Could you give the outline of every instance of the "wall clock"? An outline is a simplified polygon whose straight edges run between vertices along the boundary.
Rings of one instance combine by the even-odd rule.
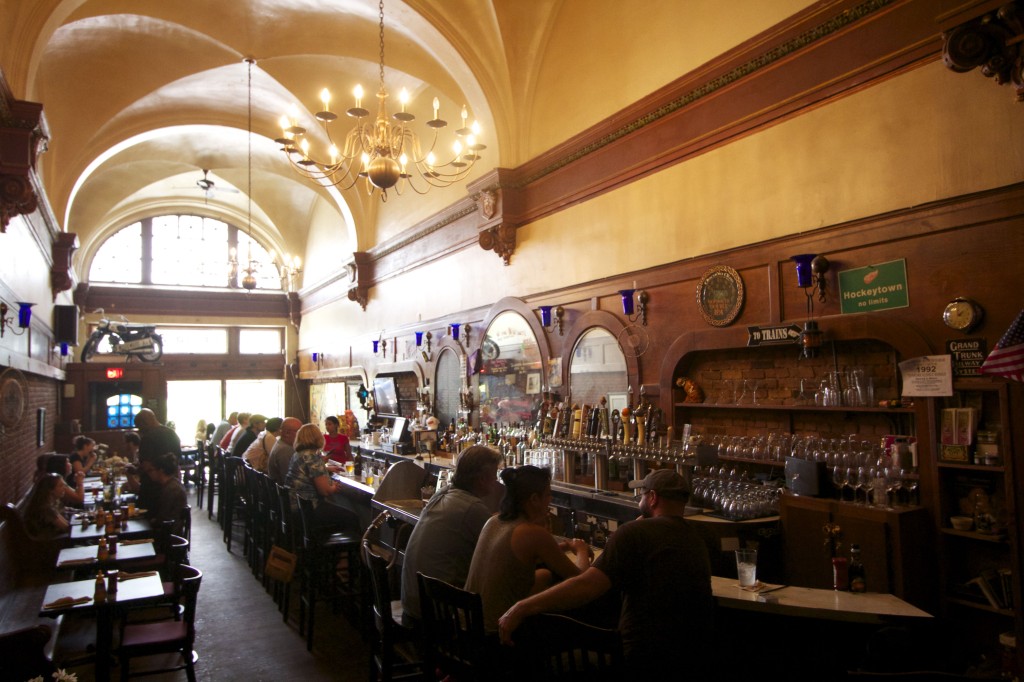
[[[25,390],[22,385],[20,374],[17,370],[9,369],[0,374],[0,424],[8,428],[13,428],[20,422],[24,412],[25,404]]]
[[[958,297],[948,303],[943,312],[943,321],[948,327],[965,333],[970,331],[981,322],[984,312],[981,306],[971,299]]]
[[[719,265],[711,267],[703,274],[697,287],[697,302],[702,316],[709,325],[723,327],[732,323],[738,316],[744,301],[744,289],[743,282],[738,272],[729,266]]]
[[[489,361],[497,359],[500,355],[500,348],[496,342],[489,337],[486,337],[482,343],[481,347],[483,358],[484,360]]]

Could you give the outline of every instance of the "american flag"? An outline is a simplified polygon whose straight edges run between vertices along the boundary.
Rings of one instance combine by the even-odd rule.
[[[981,372],[1005,377],[1019,381],[1024,381],[1024,309],[1015,320],[988,356],[982,365]]]

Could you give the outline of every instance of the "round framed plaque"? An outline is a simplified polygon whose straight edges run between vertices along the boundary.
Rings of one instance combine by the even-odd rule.
[[[738,272],[729,266],[718,265],[710,268],[703,274],[697,287],[697,300],[700,311],[705,321],[710,325],[720,327],[728,326],[737,318],[744,302],[744,288],[742,280]]]

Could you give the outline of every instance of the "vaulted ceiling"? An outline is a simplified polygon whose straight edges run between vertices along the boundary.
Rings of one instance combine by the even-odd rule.
[[[129,220],[163,210],[192,211],[245,225],[248,210],[247,56],[256,59],[252,80],[251,190],[254,231],[273,248],[305,255],[307,232],[315,221],[329,221],[342,251],[362,250],[465,194],[465,187],[455,187],[423,200],[401,198],[386,205],[358,190],[330,191],[297,176],[273,139],[279,134],[278,119],[290,104],[299,104],[311,129],[321,87],[330,86],[338,109],[349,106],[349,93],[357,82],[372,94],[378,78],[378,5],[370,0],[33,0],[0,2],[0,65],[17,98],[43,102],[52,138],[39,168],[55,215],[65,230],[78,233],[83,246],[78,262],[86,262],[104,237]],[[753,0],[724,3],[714,0],[655,0],[639,5],[613,0],[388,0],[385,7],[386,83],[393,93],[406,86],[413,96],[412,112],[425,122],[433,96],[440,98],[442,115],[454,122],[464,102],[483,128],[487,151],[474,173],[518,165],[810,4],[807,0]],[[205,168],[216,189],[206,193],[196,184]]]

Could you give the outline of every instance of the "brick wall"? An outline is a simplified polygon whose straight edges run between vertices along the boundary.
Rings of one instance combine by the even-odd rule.
[[[54,435],[54,425],[58,418],[58,397],[59,383],[54,380],[25,374],[27,394],[24,412],[20,422],[0,436],[0,503],[17,502],[31,489],[36,457],[40,454],[53,449]],[[44,445],[40,447],[36,445],[37,408],[46,408]]]
[[[745,390],[744,403],[751,403],[750,396],[756,382],[758,405],[762,407],[814,405],[815,394],[830,372],[840,371],[841,388],[848,388],[847,372],[858,367],[874,385],[874,402],[899,397],[895,354],[886,344],[875,341],[825,343],[818,358],[802,359],[796,346],[718,350],[694,353],[675,375],[686,376],[696,381],[706,394],[704,404],[735,405]],[[849,412],[814,412],[722,409],[690,409],[683,406],[676,409],[677,430],[685,423],[691,423],[695,433],[742,435],[757,435],[773,431],[779,431],[840,437],[855,434],[868,439],[887,433],[903,433],[907,426],[898,414],[857,412],[854,419]],[[675,388],[674,402],[681,403],[685,394]]]

